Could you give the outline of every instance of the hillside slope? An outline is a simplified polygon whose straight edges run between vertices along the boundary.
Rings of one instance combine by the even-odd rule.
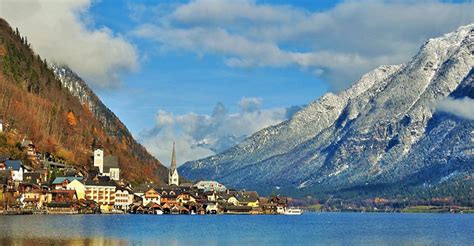
[[[96,137],[103,143],[107,153],[117,155],[125,177],[133,181],[139,182],[147,179],[159,182],[166,179],[166,168],[146,151],[144,147],[137,143],[120,120],[107,108],[100,101],[81,79],[81,84],[77,84],[82,90],[75,93],[67,84],[62,82],[41,58],[33,52],[25,37],[21,37],[19,30],[13,31],[6,21],[0,19],[0,115],[11,131],[15,135],[28,138],[34,141],[40,151],[49,152],[63,158],[72,164],[88,168],[91,164],[91,144]],[[83,100],[79,95],[87,95],[87,100]]]
[[[439,100],[449,96],[474,98],[472,77],[474,62],[474,24],[460,28],[456,31],[428,41],[407,64],[392,66],[382,66],[366,74],[350,88],[338,94],[328,93],[296,114],[288,121],[259,131],[238,145],[220,154],[203,159],[186,163],[180,169],[182,174],[191,179],[215,179],[230,186],[253,189],[267,193],[278,187],[282,193],[306,195],[311,194],[324,194],[356,196],[362,194],[400,194],[415,187],[420,189],[436,187],[442,182],[461,181],[461,186],[472,190],[473,184],[474,161],[472,137],[474,130],[472,121],[435,111],[434,106]]]

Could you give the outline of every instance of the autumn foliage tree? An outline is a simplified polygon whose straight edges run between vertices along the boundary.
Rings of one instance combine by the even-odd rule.
[[[4,20],[0,19],[0,116],[4,122],[8,123],[10,129],[15,129],[18,138],[26,137],[32,140],[40,151],[48,152],[65,159],[68,163],[86,168],[91,166],[92,142],[96,137],[103,143],[107,154],[112,154],[118,156],[124,176],[131,180],[153,180],[160,183],[166,176],[166,170],[156,159],[150,158],[145,159],[136,153],[146,153],[145,149],[131,150],[130,141],[126,136],[108,134],[92,113],[88,104],[83,104],[66,89],[56,77],[45,61],[38,55],[34,54],[26,38],[21,36],[18,30],[14,31]]]

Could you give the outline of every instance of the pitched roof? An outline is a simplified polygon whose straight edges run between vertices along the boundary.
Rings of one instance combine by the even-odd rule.
[[[10,168],[11,168],[16,171],[19,171],[22,165],[22,164],[21,160],[6,160],[5,162],[7,167]]]
[[[33,171],[34,169],[34,168],[28,165],[23,164],[23,168],[28,171]]]
[[[152,186],[145,184],[141,184],[135,187],[133,187],[133,192],[136,193],[145,193],[151,186],[152,188]]]
[[[153,208],[159,208],[160,206],[160,205],[154,202],[150,202],[144,207]]]
[[[116,187],[116,191],[120,191],[119,190],[123,192],[126,191],[128,191],[130,195],[132,193],[132,189],[128,187],[124,186],[118,185]]]
[[[116,182],[112,180],[88,180],[90,181],[86,181],[85,184],[87,186],[111,186],[116,187]]]
[[[103,171],[104,173],[108,173],[110,172],[110,168],[119,168],[118,159],[118,157],[116,156],[105,156],[104,159]]]
[[[72,182],[74,180],[82,181],[83,179],[83,177],[58,177],[52,182],[53,186],[55,184],[61,184],[63,181],[68,180],[70,182]]]
[[[227,211],[234,211],[243,212],[247,212],[252,210],[252,207],[248,206],[236,206],[231,204],[228,204],[224,205],[224,206]]]
[[[161,195],[161,198],[166,199],[176,199],[177,197],[177,195]]]
[[[253,191],[246,191],[239,193],[237,197],[236,198],[241,202],[255,202],[259,200],[259,197],[257,192]]]
[[[232,197],[238,198],[237,197],[236,195],[231,193],[229,194],[225,193],[221,193],[220,195],[219,193],[219,197],[220,197],[226,200],[230,199]]]

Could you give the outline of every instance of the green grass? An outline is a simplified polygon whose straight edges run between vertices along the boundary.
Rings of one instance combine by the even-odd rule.
[[[310,211],[314,211],[317,212],[322,211],[322,207],[324,207],[320,204],[313,204],[315,205],[308,206],[306,209]]]
[[[453,212],[456,213],[462,212],[463,213],[474,213],[474,208],[466,207],[456,207],[452,208],[448,207],[432,206],[412,206],[406,208],[401,211],[404,213],[449,213]]]

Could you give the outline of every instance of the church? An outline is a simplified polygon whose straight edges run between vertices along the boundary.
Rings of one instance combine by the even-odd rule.
[[[104,151],[103,146],[99,143],[95,141],[93,145],[93,165],[99,169],[100,176],[104,176],[108,177],[112,180],[116,181],[120,180],[120,170],[118,162],[118,157],[116,156],[104,156]]]
[[[176,185],[174,186],[179,186],[179,176],[177,168],[176,159],[175,147],[175,143],[173,143],[173,147],[172,152],[170,169],[169,170],[169,176],[168,184],[169,186]]]

